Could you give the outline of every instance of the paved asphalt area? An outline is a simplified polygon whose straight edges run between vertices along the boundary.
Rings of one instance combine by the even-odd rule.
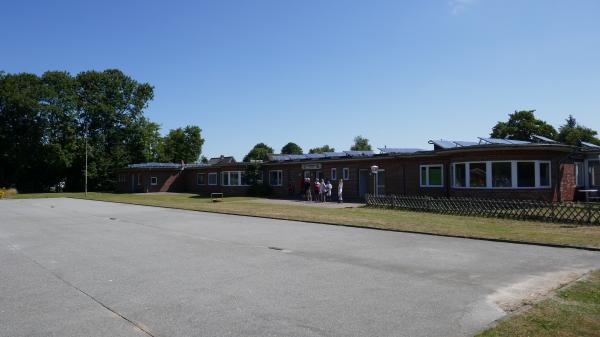
[[[72,199],[0,200],[0,336],[338,336],[469,336],[505,314],[486,298],[497,289],[546,273],[572,268],[600,267],[600,254],[584,251],[380,231],[374,230],[216,214]]]

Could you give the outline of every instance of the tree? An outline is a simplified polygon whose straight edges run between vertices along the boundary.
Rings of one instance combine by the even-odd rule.
[[[333,148],[328,145],[324,145],[321,147],[313,148],[309,150],[309,153],[312,154],[322,153],[329,152],[335,152],[335,148]]]
[[[351,148],[351,150],[356,151],[371,151],[372,149],[371,145],[369,144],[369,140],[359,135],[354,138],[354,144]]]
[[[296,144],[292,142],[290,142],[283,146],[281,150],[281,154],[303,154],[303,151],[301,147]]]
[[[244,158],[243,161],[245,162],[249,162],[253,160],[258,160],[267,161],[268,159],[268,155],[273,153],[274,152],[272,148],[267,145],[263,143],[259,143],[254,146]]]
[[[164,161],[178,163],[182,161],[186,163],[192,163],[197,161],[200,155],[204,140],[201,136],[201,129],[197,126],[187,126],[183,128],[172,129],[163,140],[162,159]]]
[[[578,124],[575,118],[570,114],[564,125],[560,126],[558,136],[558,140],[559,142],[571,145],[579,145],[579,141],[589,142],[595,144],[600,145],[600,139],[597,138],[597,131]]]
[[[204,164],[208,164],[209,161],[208,158],[203,155],[202,155],[200,159],[200,163]]]
[[[531,140],[531,135],[540,135],[552,139],[556,139],[557,133],[554,127],[542,120],[537,119],[534,114],[535,110],[526,110],[522,111],[516,111],[509,115],[509,120],[506,122],[499,122],[494,126],[490,135],[492,138],[509,139],[527,141]]]

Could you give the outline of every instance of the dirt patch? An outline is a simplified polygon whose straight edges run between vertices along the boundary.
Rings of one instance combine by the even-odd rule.
[[[499,307],[506,312],[512,312],[517,310],[526,305],[530,305],[539,301],[545,297],[551,292],[577,280],[590,271],[590,269],[570,269],[561,271],[545,273],[546,274],[532,276],[524,280],[506,287],[501,288],[487,297],[488,301]]]

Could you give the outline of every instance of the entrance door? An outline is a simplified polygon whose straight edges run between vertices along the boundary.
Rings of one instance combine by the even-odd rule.
[[[369,170],[359,170],[359,197],[364,200],[365,194],[369,193],[368,192],[368,186]]]

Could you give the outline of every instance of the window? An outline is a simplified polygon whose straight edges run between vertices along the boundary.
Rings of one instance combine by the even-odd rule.
[[[497,161],[453,163],[453,181],[452,186],[455,188],[492,188],[496,189],[507,188],[547,188],[551,187],[551,165],[550,161]]]
[[[336,168],[332,168],[331,171],[331,180],[337,180],[337,172]]]
[[[517,170],[518,182],[517,187],[535,187],[535,162],[517,162]]]
[[[539,186],[542,187],[550,187],[550,163],[548,162],[540,162],[539,165]]]
[[[420,175],[421,187],[443,187],[443,165],[420,165]]]
[[[121,183],[126,182],[126,175],[124,174],[119,174],[118,179],[119,182]]]
[[[350,173],[349,168],[343,168],[343,180],[350,180]]]
[[[201,173],[197,174],[197,185],[204,185],[206,184],[205,179],[205,175],[204,173]]]
[[[512,187],[512,162],[492,162],[492,187],[501,188],[508,188]]]
[[[576,186],[577,187],[581,187],[585,186],[585,183],[584,162],[576,162],[575,165]]]
[[[280,170],[276,170],[272,171],[269,171],[269,184],[272,186],[281,186],[282,184],[282,171]]]
[[[216,185],[218,184],[217,173],[208,173],[208,185]]]
[[[157,177],[151,177],[151,185],[156,185],[158,184],[158,180]]]
[[[480,162],[476,163],[469,163],[469,183],[471,188],[476,188],[487,187],[487,164],[484,162]]]
[[[245,172],[241,171],[226,171],[222,172],[222,185],[225,186],[242,186],[247,184],[246,181],[246,176]]]
[[[311,174],[311,172],[309,171],[304,171],[304,178],[310,178]]]
[[[377,195],[385,195],[385,170],[381,169],[382,170],[378,170],[376,178],[377,178]]]
[[[137,185],[140,186],[141,184],[141,174],[138,173],[137,176]]]
[[[454,187],[466,187],[466,164],[464,163],[460,163],[458,164],[454,164]]]

